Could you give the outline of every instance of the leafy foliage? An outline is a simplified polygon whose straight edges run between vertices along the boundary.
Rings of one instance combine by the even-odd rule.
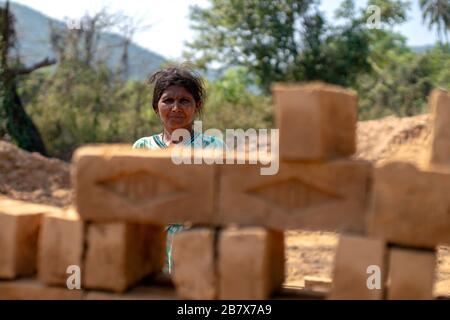
[[[436,27],[439,36],[442,42],[444,36],[448,44],[448,34],[450,30],[450,0],[419,0],[419,3],[422,10],[423,16],[424,21],[427,21],[430,28],[434,26]]]
[[[95,69],[79,61],[69,60],[58,66],[54,73],[38,73],[25,80],[22,85],[22,94],[28,101],[27,109],[35,120],[45,140],[52,155],[65,159],[69,159],[72,151],[78,146],[85,143],[114,142],[129,142],[140,136],[148,135],[159,128],[159,122],[150,107],[150,89],[143,82],[131,81],[126,83],[116,80],[111,71],[105,66],[100,66]]]

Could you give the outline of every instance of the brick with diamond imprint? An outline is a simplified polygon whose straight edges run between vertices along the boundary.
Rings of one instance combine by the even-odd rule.
[[[193,223],[211,223],[213,212],[213,199],[215,171],[214,165],[175,164],[172,158],[171,150],[133,150],[128,146],[106,145],[108,146],[89,146],[78,149],[74,157],[74,165],[72,173],[75,186],[75,200],[78,212],[83,219],[100,222],[129,222],[150,223],[162,225],[189,221]]]
[[[260,166],[249,164],[234,166],[221,166],[220,194],[218,220],[221,224],[236,223],[244,226],[256,225],[276,229],[293,229],[298,228],[314,230],[332,230],[361,232],[365,231],[365,215],[368,197],[367,193],[371,168],[371,164],[364,161],[338,160],[325,163],[281,163],[278,174],[264,176],[260,174]]]

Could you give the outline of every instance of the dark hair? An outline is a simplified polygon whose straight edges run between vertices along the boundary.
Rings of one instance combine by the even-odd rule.
[[[173,66],[159,70],[154,73],[149,77],[148,81],[149,85],[154,83],[152,106],[156,113],[158,102],[166,89],[171,86],[180,86],[185,88],[193,97],[196,103],[203,102],[197,112],[201,113],[206,94],[204,87],[204,82],[201,76],[190,68],[184,65]]]

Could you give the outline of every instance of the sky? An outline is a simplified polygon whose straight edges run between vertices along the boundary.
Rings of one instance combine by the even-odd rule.
[[[94,13],[105,7],[109,8],[112,13],[120,11],[129,16],[142,20],[144,25],[150,25],[149,29],[141,32],[135,36],[134,41],[141,46],[160,54],[167,58],[176,60],[181,57],[185,44],[193,39],[195,34],[190,28],[189,9],[190,5],[198,5],[202,7],[208,7],[209,0],[75,0],[66,1],[56,0],[13,0],[13,2],[21,3],[39,11],[50,17],[62,20],[66,17],[71,18],[78,18],[87,12]],[[420,10],[418,4],[419,0],[411,0],[413,9],[409,11],[409,21],[401,26],[396,27],[395,31],[402,33],[407,39],[407,43],[412,46],[433,44],[437,39],[436,32],[430,30],[423,24]],[[335,9],[339,6],[341,0],[321,0],[321,10],[325,12],[327,16],[331,18]],[[365,7],[367,0],[356,0],[358,7]]]

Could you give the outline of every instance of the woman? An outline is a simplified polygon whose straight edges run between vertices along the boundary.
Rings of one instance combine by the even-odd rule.
[[[162,122],[163,128],[163,132],[147,137],[141,138],[134,143],[133,148],[155,149],[166,148],[170,147],[178,143],[182,143],[197,148],[205,148],[212,149],[217,148],[222,149],[226,148],[223,142],[216,137],[205,135],[200,132],[194,132],[193,127],[194,119],[202,113],[205,97],[205,91],[203,81],[197,74],[185,67],[171,67],[165,69],[159,70],[150,77],[149,81],[154,84],[153,98],[152,103],[153,109]],[[173,234],[180,231],[184,228],[182,224],[174,224],[167,227],[166,263],[164,271],[170,274],[172,271],[172,244]],[[176,141],[172,140],[173,132],[178,129],[185,129],[189,131],[191,138],[187,141]]]

